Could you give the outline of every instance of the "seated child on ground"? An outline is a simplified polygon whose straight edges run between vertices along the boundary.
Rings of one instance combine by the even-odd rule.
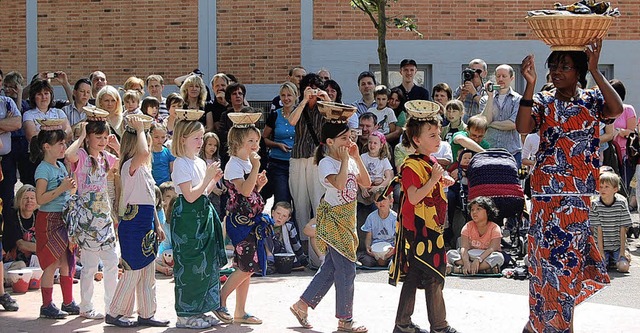
[[[158,218],[164,230],[170,230],[170,225],[171,213],[173,202],[177,196],[176,191],[175,193],[173,182],[168,181],[161,184],[160,187],[156,187],[156,197]],[[158,244],[158,249],[156,261],[156,271],[169,276],[173,276],[173,253],[170,233],[166,233],[166,238]]]
[[[626,251],[626,236],[627,228],[631,226],[632,222],[628,208],[626,199],[621,195],[617,193],[620,186],[620,178],[617,174],[610,172],[604,172],[600,174],[600,196],[596,197],[592,200],[591,209],[589,213],[589,217],[594,234],[597,238],[598,248],[604,259],[607,266],[614,265],[619,272],[625,273],[629,271],[629,257]]]
[[[485,197],[477,197],[469,203],[469,209],[472,220],[465,224],[461,233],[460,249],[452,249],[447,252],[447,273],[453,272],[458,274],[471,275],[479,273],[499,273],[501,267],[504,262],[504,257],[501,251],[501,241],[502,235],[499,226],[492,221],[498,214],[498,210],[491,198]]]
[[[307,257],[304,253],[297,230],[294,224],[290,219],[292,215],[292,208],[290,203],[282,201],[274,205],[271,212],[272,218],[275,222],[274,227],[274,233],[265,241],[265,247],[267,254],[268,266],[267,273],[272,274],[275,268],[274,263],[274,254],[283,253],[291,253],[295,254],[293,269],[303,269],[308,264]]]
[[[395,229],[397,218],[397,213],[390,209],[393,202],[393,195],[389,195],[385,198],[381,193],[378,197],[375,203],[377,209],[368,215],[364,224],[360,229],[366,233],[365,244],[366,248],[366,252],[360,252],[358,255],[358,261],[364,266],[370,267],[383,266],[388,266],[389,262],[395,251]],[[387,243],[392,246],[383,256],[377,258],[373,248],[374,244]]]

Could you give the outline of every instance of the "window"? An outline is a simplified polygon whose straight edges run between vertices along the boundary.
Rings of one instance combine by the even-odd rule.
[[[604,76],[607,80],[607,81],[613,79],[614,77],[614,65],[602,64],[604,65],[598,65],[599,70]],[[595,80],[593,78],[589,72],[586,77],[587,79],[587,87],[585,88],[591,88],[596,86]]]
[[[433,84],[432,81],[432,70],[431,65],[418,64],[416,73],[414,77],[415,84],[419,86],[423,87],[430,91]],[[399,64],[390,65],[388,66],[389,76],[389,89],[398,86],[402,83],[402,77],[400,74],[400,68]],[[381,80],[381,73],[379,63],[374,65],[370,65],[369,70],[374,74],[376,78],[376,82],[380,84]]]

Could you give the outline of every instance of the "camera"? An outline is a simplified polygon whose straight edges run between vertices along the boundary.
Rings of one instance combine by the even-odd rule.
[[[462,71],[461,77],[462,75],[462,80],[463,84],[467,81],[472,81],[474,77],[474,76],[477,72],[478,75],[482,73],[482,70],[478,69],[466,68]]]
[[[490,84],[492,85],[487,85],[487,90],[488,92],[499,91],[501,88],[501,86],[496,84]]]
[[[58,74],[56,73],[47,73],[47,78],[50,79],[58,77]]]

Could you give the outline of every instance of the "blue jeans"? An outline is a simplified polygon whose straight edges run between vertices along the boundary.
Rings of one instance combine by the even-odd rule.
[[[325,260],[300,298],[314,310],[331,287],[335,283],[336,297],[336,317],[339,319],[351,319],[353,311],[354,283],[356,270],[355,263],[350,261],[332,248],[328,246],[328,251],[325,257]]]
[[[271,184],[271,190],[274,197],[274,203],[285,201],[291,203],[292,199],[289,187],[289,161],[274,159],[270,158],[266,169],[267,177],[269,181],[268,184]]]

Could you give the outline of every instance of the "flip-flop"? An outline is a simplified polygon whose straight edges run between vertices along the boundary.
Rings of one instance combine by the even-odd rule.
[[[242,317],[234,317],[234,323],[241,324],[257,325],[262,324],[262,320],[248,313],[247,313]]]
[[[223,323],[226,324],[230,324],[234,322],[233,318],[230,314],[226,307],[221,307],[217,309],[211,312]]]
[[[307,329],[311,329],[313,326],[309,323],[308,318],[308,313],[298,308],[294,305],[290,306],[290,310],[296,318],[302,327]]]

